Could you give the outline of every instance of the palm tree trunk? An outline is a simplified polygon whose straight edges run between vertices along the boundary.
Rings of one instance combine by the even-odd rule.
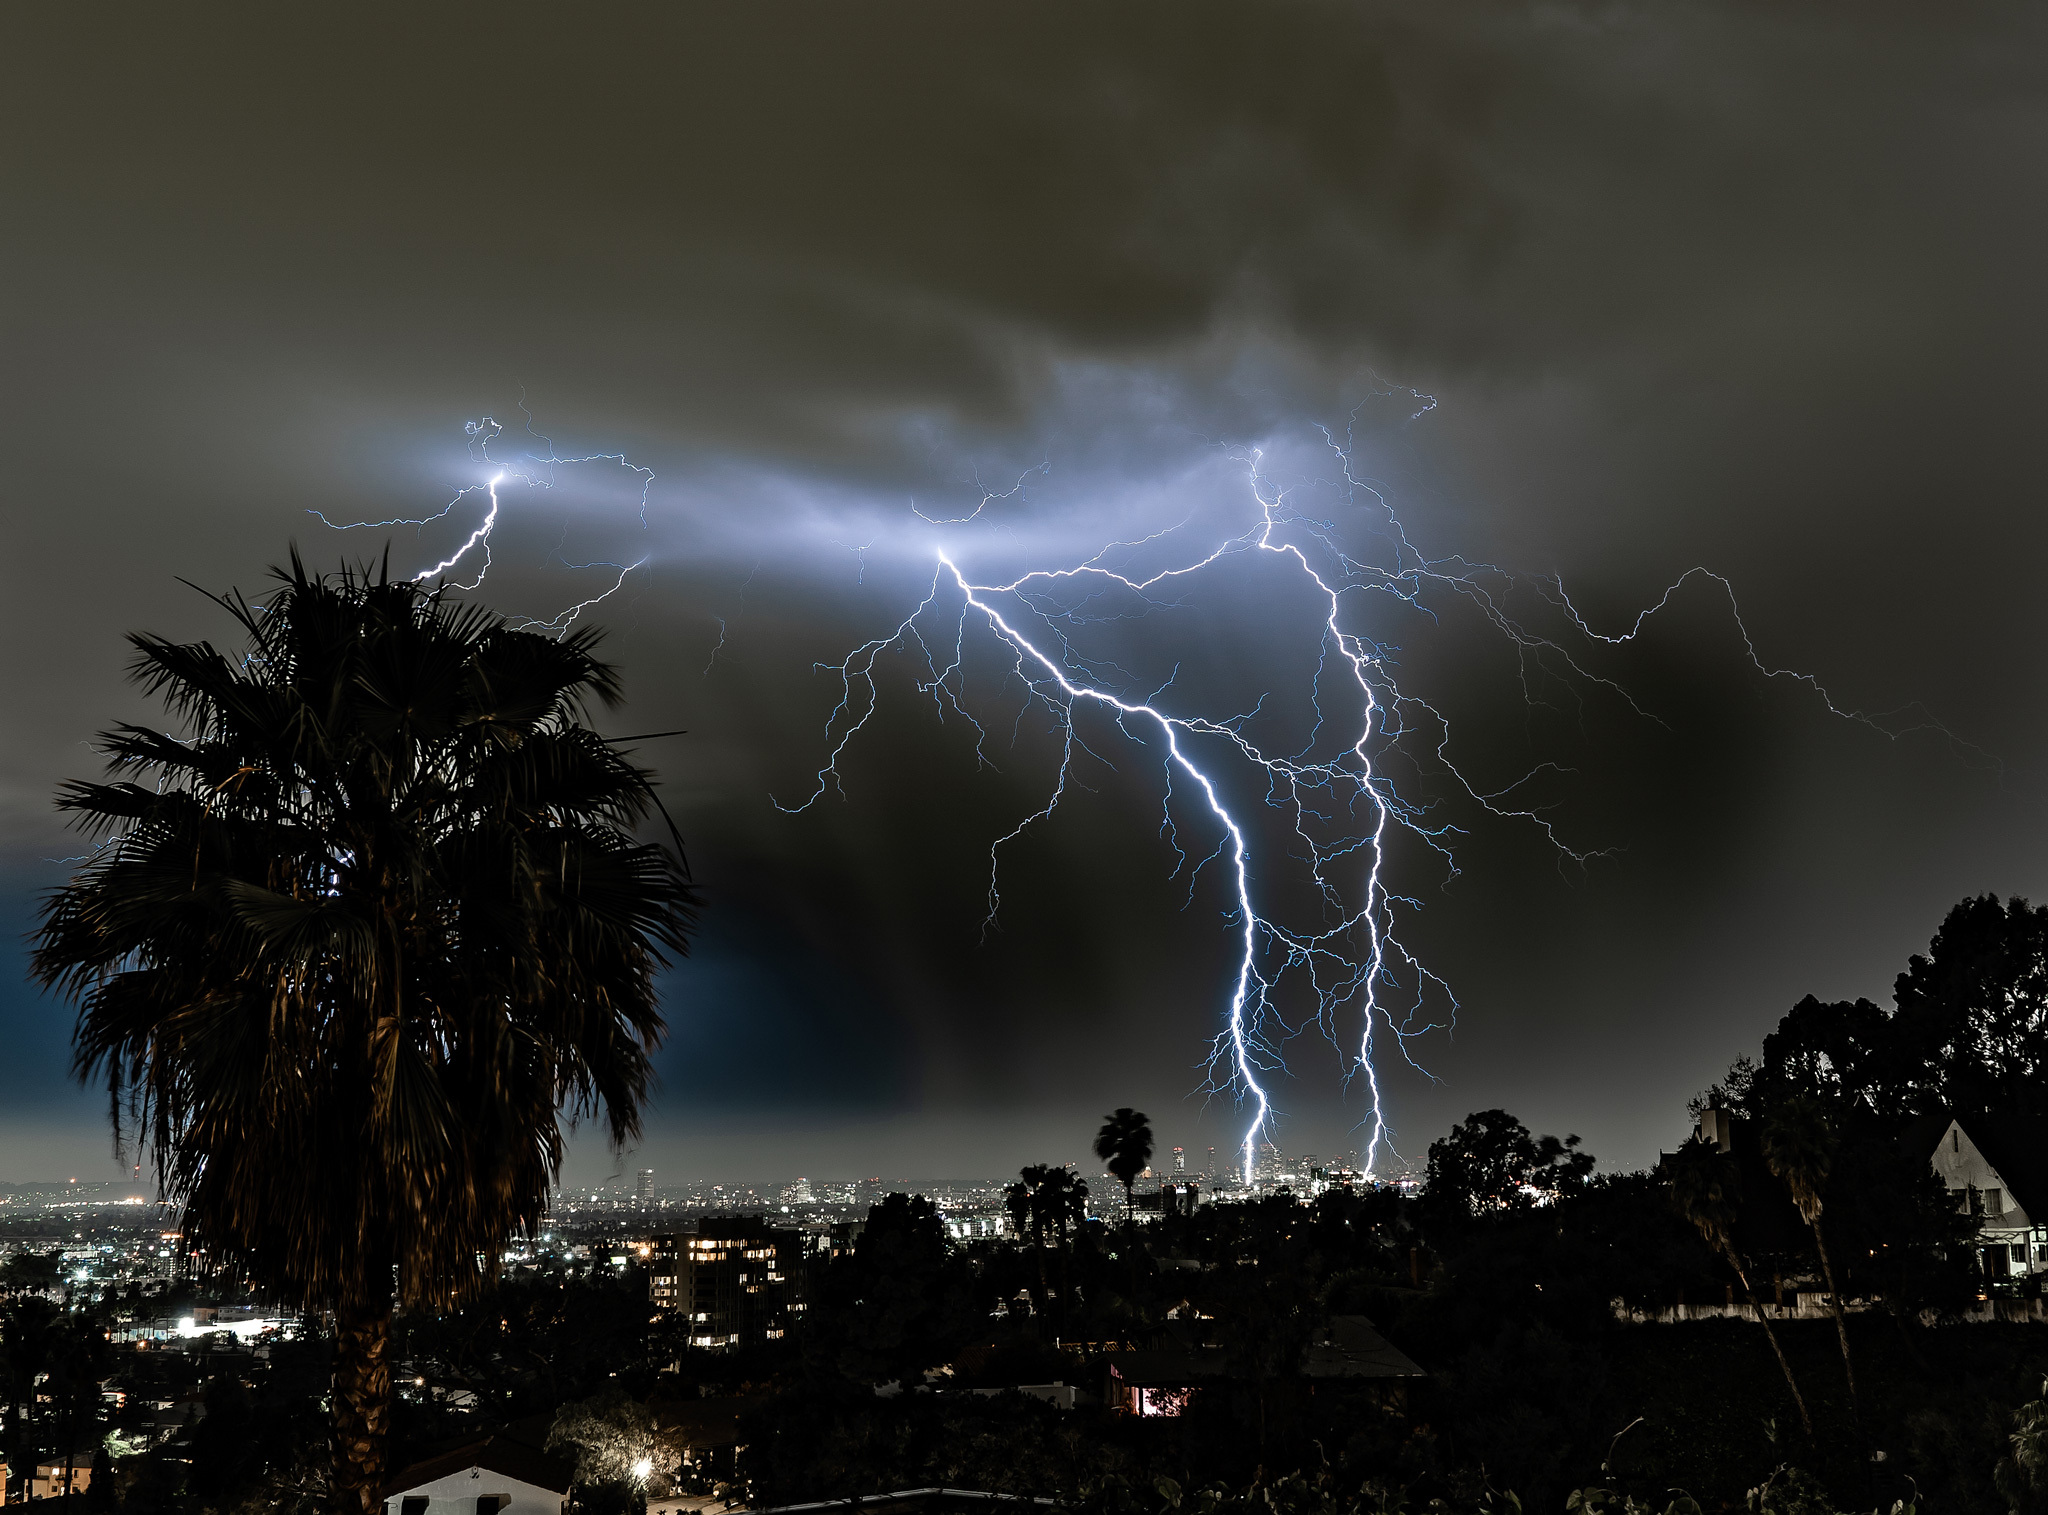
[[[1857,1391],[1846,1328],[1846,1318],[1829,1255],[1825,1247],[1819,1218],[1817,1214],[1810,1225],[1828,1286],[1832,1314],[1835,1320],[1852,1410],[1860,1427],[1860,1403]]]
[[[1134,1180],[1125,1180],[1124,1185],[1126,1192],[1125,1246],[1130,1258],[1131,1286],[1129,1298],[1131,1311],[1136,1314],[1140,1274],[1134,1210]]]
[[[1063,1219],[1056,1227],[1056,1237],[1059,1249],[1061,1284],[1059,1319],[1061,1337],[1067,1334],[1069,1310],[1070,1288],[1069,1255],[1066,1223]]]
[[[1038,1327],[1041,1337],[1046,1334],[1049,1314],[1050,1294],[1044,1255],[1044,1236],[1042,1227],[1034,1226],[1032,1240],[1036,1262],[1039,1285],[1038,1298]]]
[[[380,1299],[354,1302],[336,1311],[337,1340],[333,1392],[334,1436],[333,1492],[336,1515],[381,1515],[392,1385],[389,1349],[393,1307],[387,1290]]]
[[[1808,1411],[1787,1359],[1768,1318],[1757,1303],[1738,1255],[1731,1245],[1725,1248],[1726,1256],[1742,1285],[1747,1300],[1766,1334],[1795,1402],[1809,1445],[1814,1443],[1814,1433]]]

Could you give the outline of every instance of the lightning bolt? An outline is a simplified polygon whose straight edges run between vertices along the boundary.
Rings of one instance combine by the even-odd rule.
[[[1143,574],[1111,566],[1115,555],[1150,546],[1181,528],[1107,546],[1084,561],[992,583],[976,579],[953,549],[934,548],[929,586],[905,618],[821,670],[839,677],[839,698],[826,720],[827,752],[807,798],[776,807],[794,815],[843,790],[838,765],[881,707],[877,665],[890,653],[912,658],[918,691],[974,729],[977,759],[987,765],[989,731],[968,707],[966,664],[970,631],[987,632],[1026,703],[1050,714],[1061,757],[1046,800],[990,846],[988,929],[997,919],[1002,849],[1056,813],[1084,756],[1097,759],[1076,718],[1097,709],[1134,745],[1163,748],[1162,832],[1185,867],[1175,815],[1176,783],[1195,792],[1218,841],[1189,874],[1190,901],[1200,872],[1220,858],[1229,875],[1227,922],[1233,962],[1223,1026],[1210,1045],[1208,1089],[1249,1107],[1237,1157],[1249,1185],[1257,1143],[1276,1113],[1263,1076],[1282,1066],[1281,1045],[1313,1022],[1345,1051],[1347,1077],[1364,1083],[1364,1169],[1372,1174],[1391,1140],[1378,1067],[1381,1037],[1416,1068],[1415,1040],[1454,1024],[1458,1003],[1450,985],[1401,943],[1399,918],[1421,904],[1389,883],[1389,850],[1396,833],[1416,839],[1454,878],[1457,825],[1397,790],[1389,771],[1400,763],[1433,769],[1480,814],[1534,828],[1565,862],[1582,864],[1601,853],[1570,846],[1538,804],[1518,798],[1533,778],[1558,766],[1542,762],[1502,789],[1482,789],[1452,760],[1452,723],[1432,704],[1400,687],[1397,649],[1355,629],[1357,601],[1379,596],[1434,622],[1433,599],[1455,596],[1513,648],[1528,698],[1532,670],[1604,687],[1646,717],[1620,684],[1597,673],[1559,639],[1528,628],[1505,609],[1514,578],[1492,565],[1423,556],[1382,494],[1352,472],[1352,435],[1324,433],[1351,503],[1368,511],[1383,551],[1374,562],[1351,556],[1336,541],[1335,523],[1305,514],[1262,474],[1260,453],[1243,456],[1254,514],[1245,531],[1178,565]],[[1310,687],[1315,728],[1296,752],[1269,751],[1248,733],[1259,709],[1221,716],[1187,710],[1167,685],[1135,695],[1123,670],[1083,655],[1072,637],[1086,625],[1183,607],[1178,596],[1236,559],[1264,554],[1284,562],[1321,625]],[[1722,586],[1741,626],[1729,581],[1698,568],[1681,577],[1623,636],[1596,633],[1554,579],[1538,586],[1584,644],[1613,646],[1628,640],[1691,579],[1704,573]],[[1261,901],[1260,878],[1291,859],[1303,869],[1318,910],[1312,920],[1284,920],[1279,906]],[[1284,846],[1260,852],[1244,801],[1234,797],[1229,776],[1250,777],[1285,823]],[[1742,626],[1751,662],[1768,677],[1804,680],[1834,714],[1903,734],[1867,715],[1840,707],[1812,677],[1768,666]],[[1290,1025],[1279,1000],[1284,981],[1304,979],[1313,1013]],[[972,513],[947,519],[916,511],[935,526],[972,522],[1005,496],[986,491]],[[1344,709],[1325,709],[1341,689]]]
[[[440,509],[422,517],[397,517],[374,521],[334,522],[317,510],[307,511],[331,529],[342,531],[410,526],[420,529],[451,516],[466,501],[481,492],[489,503],[464,542],[444,559],[411,575],[416,580],[440,580],[472,560],[476,574],[468,583],[453,583],[449,587],[471,592],[482,585],[492,564],[491,540],[503,510],[500,489],[511,484],[538,491],[553,491],[559,487],[558,468],[608,463],[640,479],[638,514],[643,531],[646,527],[646,510],[655,475],[650,468],[632,463],[623,453],[602,453],[566,458],[557,455],[552,439],[535,431],[522,397],[518,407],[526,416],[525,432],[547,448],[546,453],[528,452],[515,463],[502,463],[491,457],[490,446],[504,433],[504,427],[488,415],[464,424],[470,458],[493,472],[485,482],[460,486]],[[647,554],[632,563],[562,564],[569,569],[611,568],[618,572],[613,586],[553,616],[516,622],[523,629],[564,633],[583,611],[617,593],[631,573],[649,560]]]
[[[1224,918],[1232,963],[1222,1027],[1209,1042],[1207,1089],[1249,1108],[1237,1156],[1248,1184],[1259,1140],[1277,1114],[1265,1080],[1282,1067],[1285,1043],[1313,1026],[1340,1049],[1346,1082],[1364,1085],[1363,1165],[1370,1175],[1393,1148],[1378,1065],[1389,1050],[1427,1077],[1413,1050],[1420,1039],[1454,1025],[1459,1006],[1451,985],[1403,943],[1400,926],[1422,903],[1393,883],[1392,846],[1405,837],[1435,859],[1444,883],[1458,876],[1457,843],[1466,830],[1443,812],[1446,798],[1488,819],[1533,829],[1566,866],[1605,854],[1571,844],[1531,793],[1537,778],[1566,771],[1541,761],[1502,787],[1476,784],[1454,758],[1452,723],[1438,706],[1402,687],[1399,647],[1358,629],[1371,603],[1435,624],[1448,603],[1464,606],[1514,654],[1524,700],[1539,704],[1536,680],[1605,690],[1638,716],[1655,721],[1620,684],[1587,665],[1588,652],[1630,644],[1695,579],[1719,588],[1753,667],[1766,679],[1797,681],[1831,714],[1895,737],[1926,728],[1954,737],[1919,705],[1874,714],[1840,703],[1814,676],[1768,663],[1754,641],[1728,579],[1705,568],[1688,569],[1621,632],[1596,630],[1556,578],[1529,581],[1560,629],[1545,635],[1508,612],[1520,580],[1495,565],[1421,553],[1384,495],[1353,469],[1357,412],[1342,436],[1322,431],[1341,494],[1379,546],[1362,558],[1345,548],[1337,521],[1312,514],[1264,474],[1261,452],[1242,453],[1250,511],[1243,529],[1174,565],[1146,573],[1129,566],[1186,530],[1188,521],[1105,547],[1078,562],[987,582],[972,574],[965,551],[934,544],[924,594],[896,624],[819,669],[840,681],[811,794],[777,809],[794,815],[843,790],[839,763],[880,711],[882,660],[910,658],[918,692],[973,729],[977,762],[993,767],[990,731],[969,707],[970,637],[999,650],[1006,684],[1022,691],[1010,739],[1034,708],[1049,716],[1060,756],[1045,800],[990,844],[986,934],[999,920],[1003,850],[1057,813],[1084,761],[1104,762],[1077,718],[1094,710],[1130,744],[1160,753],[1160,831],[1187,877],[1188,903],[1212,863],[1227,875]],[[1305,666],[1312,729],[1286,751],[1255,735],[1268,696],[1235,713],[1204,713],[1178,687],[1179,667],[1158,687],[1137,691],[1135,675],[1082,647],[1090,627],[1188,609],[1187,597],[1237,563],[1261,559],[1280,563],[1316,627],[1317,653]],[[467,424],[470,455],[485,479],[458,487],[441,509],[417,518],[325,524],[344,530],[431,525],[487,501],[461,545],[415,577],[474,574],[451,587],[472,591],[485,581],[509,489],[555,490],[561,467],[610,464],[638,477],[641,529],[655,475],[616,452],[563,459],[520,401],[536,449],[509,463],[491,456],[504,428],[488,416]],[[999,491],[973,481],[980,500],[967,514],[941,515],[910,504],[921,530],[984,526],[1051,469],[1048,461]],[[648,557],[562,566],[614,571],[609,587],[525,628],[562,634],[589,608],[617,594]],[[1215,842],[1197,861],[1181,843],[1189,808]],[[864,581],[875,539],[841,543]],[[721,616],[705,675],[726,645],[729,619]],[[1414,420],[1436,402],[1411,390]],[[761,562],[740,586],[735,618]],[[1281,897],[1286,889],[1310,904],[1305,912]]]

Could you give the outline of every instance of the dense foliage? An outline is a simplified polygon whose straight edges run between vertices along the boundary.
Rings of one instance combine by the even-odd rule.
[[[581,720],[588,703],[619,700],[618,674],[594,656],[595,632],[543,637],[414,583],[371,573],[311,576],[295,556],[263,606],[222,598],[248,642],[239,652],[136,635],[135,679],[186,727],[183,737],[125,724],[102,736],[113,780],[67,785],[58,802],[103,844],[46,906],[34,956],[39,976],[80,998],[76,1066],[106,1084],[117,1131],[147,1145],[191,1252],[340,1322],[335,1394],[340,1505],[375,1510],[390,1387],[387,1345],[393,1297],[420,1309],[455,1306],[485,1287],[508,1233],[539,1221],[560,1165],[563,1114],[600,1113],[615,1142],[634,1134],[662,1027],[653,985],[665,951],[682,952],[693,901],[679,855],[633,836],[654,808],[651,780]]]

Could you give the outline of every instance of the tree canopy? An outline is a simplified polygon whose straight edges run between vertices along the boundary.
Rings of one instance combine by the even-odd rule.
[[[1809,995],[1794,1006],[1764,1041],[1760,1059],[1742,1061],[1705,1097],[1749,1115],[1792,1095],[1807,1094],[1858,1113],[1886,1118],[1946,1114],[2048,1119],[2048,908],[1988,895],[1963,900],[1951,909],[1924,954],[1915,954],[1895,981],[1891,1011],[1867,1000],[1825,1002]]]
[[[1554,1199],[1568,1186],[1581,1185],[1594,1168],[1595,1158],[1581,1149],[1578,1135],[1535,1137],[1520,1121],[1504,1110],[1477,1111],[1429,1147],[1427,1158],[1427,1194],[1439,1204],[1469,1211],[1526,1208],[1545,1199]]]
[[[133,678],[185,727],[181,736],[127,724],[103,734],[109,781],[67,783],[57,801],[101,844],[45,906],[34,959],[40,978],[80,999],[74,1066],[106,1086],[117,1134],[146,1144],[196,1257],[342,1318],[336,1413],[356,1415],[354,1463],[337,1481],[372,1504],[390,1370],[382,1357],[393,1297],[443,1307],[473,1294],[491,1275],[505,1235],[540,1219],[562,1155],[562,1117],[597,1116],[615,1143],[634,1135],[663,1026],[653,981],[667,954],[683,953],[696,901],[679,854],[634,835],[656,809],[651,779],[584,722],[589,705],[619,703],[618,672],[596,658],[597,631],[542,637],[417,583],[366,570],[313,576],[295,555],[265,603],[220,597],[248,640],[240,651],[137,634]]]

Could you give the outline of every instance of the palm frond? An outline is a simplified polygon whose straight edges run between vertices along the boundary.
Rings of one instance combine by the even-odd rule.
[[[397,1270],[404,1299],[446,1305],[480,1285],[507,1231],[540,1218],[563,1155],[562,1121],[598,1117],[616,1142],[636,1134],[664,1028],[654,976],[687,946],[699,903],[680,853],[639,840],[635,828],[658,809],[651,779],[581,723],[590,704],[615,705],[621,686],[588,629],[558,640],[513,630],[487,611],[366,566],[315,576],[294,551],[262,608],[233,593],[215,597],[248,637],[243,653],[137,635],[132,675],[185,728],[179,734],[122,724],[102,736],[111,781],[67,783],[57,801],[84,831],[106,839],[70,883],[45,900],[33,970],[80,1003],[73,1069],[106,1088],[118,1135],[149,1145],[192,1245],[311,1305],[345,1303]]]

